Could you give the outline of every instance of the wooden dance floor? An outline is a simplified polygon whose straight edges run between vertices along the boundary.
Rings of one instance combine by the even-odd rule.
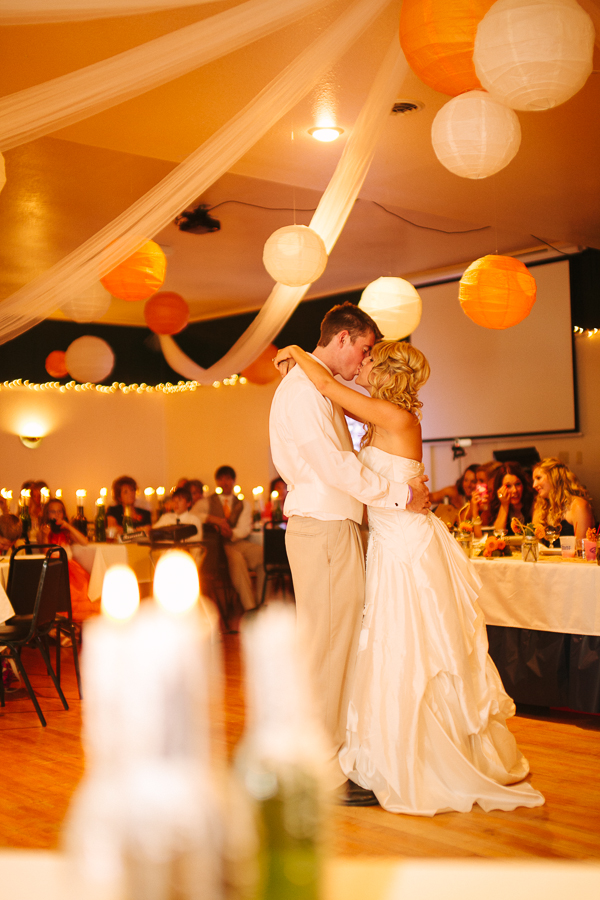
[[[447,813],[430,819],[391,815],[380,809],[335,809],[330,823],[330,852],[338,856],[385,857],[440,857],[600,859],[600,716],[555,712],[550,718],[519,715],[509,724],[532,767],[532,782],[546,797],[545,807],[487,814],[477,808],[469,814]],[[70,650],[63,650],[63,683],[71,710],[64,712],[36,652],[25,650],[24,659],[49,725],[42,729],[25,691],[7,695],[7,707],[0,711],[0,767],[4,795],[0,807],[0,847],[48,849],[59,847],[62,822],[73,792],[84,769],[80,738],[80,712]],[[231,754],[243,730],[243,703],[238,636],[224,637],[226,688],[226,750]]]

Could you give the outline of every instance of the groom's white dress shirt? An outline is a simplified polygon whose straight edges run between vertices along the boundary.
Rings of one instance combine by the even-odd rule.
[[[275,468],[288,484],[288,490],[284,510],[286,516],[302,516],[325,520],[349,519],[361,524],[364,504],[379,507],[405,509],[408,497],[408,485],[388,481],[362,465],[355,454],[343,410],[320,393],[297,364],[282,380],[274,396],[270,418],[270,442]],[[329,367],[313,356],[322,366]]]

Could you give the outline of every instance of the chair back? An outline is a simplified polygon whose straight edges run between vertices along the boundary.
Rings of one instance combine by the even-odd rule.
[[[203,544],[206,551],[202,564],[201,571],[201,579],[220,582],[229,582],[229,571],[227,558],[223,544],[223,539],[219,531],[215,527],[210,524],[203,525]]]
[[[7,586],[7,593],[16,616],[33,616],[33,624],[50,621],[47,617],[50,610],[54,609],[51,618],[55,618],[57,612],[70,612],[70,595],[68,577],[68,560],[64,548],[56,545],[39,544],[15,548],[12,553]],[[44,558],[33,558],[20,552],[25,550],[46,551]]]
[[[280,569],[289,569],[289,562],[286,549],[285,540],[286,531],[277,523],[266,522],[263,529],[263,560],[265,571],[275,568]]]

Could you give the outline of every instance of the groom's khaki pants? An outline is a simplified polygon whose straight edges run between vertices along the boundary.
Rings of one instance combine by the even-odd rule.
[[[300,650],[308,664],[316,708],[330,743],[327,776],[328,787],[333,790],[347,780],[338,763],[338,751],[344,742],[351,675],[354,669],[364,601],[365,566],[363,546],[358,525],[351,520],[323,521],[307,517],[293,516],[289,519],[286,535],[286,546],[293,579],[297,611],[297,628]]]

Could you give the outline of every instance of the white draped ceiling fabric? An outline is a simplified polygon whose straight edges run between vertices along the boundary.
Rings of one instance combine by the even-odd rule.
[[[391,0],[357,0],[251,102],[140,200],[40,277],[0,303],[0,344],[40,322],[69,298],[93,284],[154,235],[237,162],[281,117],[302,99],[384,9]],[[329,253],[336,242],[362,186],[398,88],[408,68],[395,36],[331,181],[313,217],[311,227],[321,235]],[[183,375],[206,385],[240,371],[252,362],[274,339],[308,290],[309,284],[295,289],[277,283],[254,322],[223,358],[206,371],[186,356],[172,338],[161,337],[161,347],[170,366]],[[289,23],[321,3],[310,0],[252,0],[202,22],[203,55],[187,59],[185,72]],[[156,60],[150,52],[144,59],[146,70],[140,73],[140,56],[147,44],[98,65],[108,65],[129,55],[129,65],[139,70],[121,93],[114,88],[111,102],[89,93],[88,69],[5,99],[4,104],[28,93],[28,115],[33,124],[35,106],[39,117],[57,83],[70,78],[82,89],[70,94],[76,118],[69,118],[68,104],[54,103],[54,125],[44,122],[42,134],[98,110],[148,89],[175,76],[162,76],[153,82]],[[11,147],[24,140],[23,117],[18,128],[6,120],[0,134],[13,136]],[[173,66],[176,53],[177,36],[161,59],[169,57]],[[96,0],[96,6],[108,7],[108,0]],[[68,0],[62,0],[61,8],[68,6]],[[37,0],[28,0],[33,8]]]
[[[0,151],[4,151],[86,118],[186,74],[294,22],[303,16],[325,5],[322,0],[250,0],[231,9],[148,42],[79,70],[12,94],[0,100]]]
[[[336,242],[357,198],[373,158],[379,138],[390,113],[397,91],[408,71],[408,66],[395,37],[388,51],[330,182],[309,224],[324,240],[329,255]],[[179,347],[172,337],[160,336],[161,347],[166,360],[173,369],[188,379],[204,384],[210,384],[242,370],[267,348],[291,316],[310,286],[290,287],[277,283],[256,318],[224,357],[208,369],[204,369],[191,360]]]
[[[48,22],[63,22],[133,15],[182,7],[197,6],[216,2],[216,0],[0,0],[0,22],[7,24],[32,24]]]

